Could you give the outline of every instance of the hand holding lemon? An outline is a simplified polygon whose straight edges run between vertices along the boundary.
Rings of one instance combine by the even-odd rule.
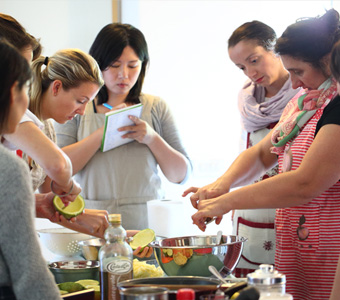
[[[130,243],[131,248],[134,250],[133,253],[136,256],[140,258],[149,257],[152,255],[153,251],[152,247],[147,247],[149,243],[155,240],[155,233],[153,230],[148,228],[140,231],[136,233],[133,237],[133,239]]]
[[[70,219],[79,215],[82,213],[85,207],[85,203],[83,197],[79,194],[73,202],[67,202],[67,204],[64,203],[60,197],[56,195],[53,200],[53,204],[56,210],[65,217],[65,218]]]

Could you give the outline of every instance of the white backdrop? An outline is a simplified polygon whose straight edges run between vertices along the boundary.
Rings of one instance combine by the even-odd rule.
[[[302,17],[311,17],[324,14],[325,10],[331,8],[333,3],[329,1],[308,1],[308,6],[306,1],[257,1],[185,0],[181,1],[171,0],[166,1],[158,0],[123,0],[123,22],[130,23],[142,30],[148,42],[151,61],[143,91],[161,96],[170,103],[179,124],[184,142],[194,165],[194,175],[186,187],[191,185],[200,186],[211,182],[223,173],[239,153],[239,141],[241,128],[237,106],[237,94],[246,77],[229,59],[227,49],[227,40],[234,30],[243,23],[254,20],[259,20],[273,27],[279,37],[286,27]],[[179,198],[184,187],[169,185],[168,193],[171,198]],[[340,8],[340,2],[336,1],[333,6]]]

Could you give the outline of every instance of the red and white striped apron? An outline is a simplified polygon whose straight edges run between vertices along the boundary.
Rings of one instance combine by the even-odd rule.
[[[277,209],[275,222],[276,228],[276,245],[275,266],[279,271],[287,276],[286,292],[293,295],[294,300],[314,300],[329,299],[335,274],[340,251],[340,182],[338,181],[335,185],[307,204],[295,207],[281,209]],[[291,146],[291,150],[293,154],[292,170],[298,168],[305,154],[314,140],[314,134],[317,123],[321,116],[324,107],[321,107],[313,116],[293,142],[287,143],[286,147]],[[283,152],[279,157],[279,172],[282,172]]]

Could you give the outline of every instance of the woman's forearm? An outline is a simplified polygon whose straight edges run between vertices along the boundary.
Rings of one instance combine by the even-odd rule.
[[[225,196],[226,204],[233,209],[272,208],[290,207],[301,205],[307,203],[312,199],[318,196],[337,182],[340,177],[340,155],[338,150],[340,146],[340,140],[336,137],[340,136],[340,126],[331,124],[322,127],[311,146],[304,157],[299,167],[295,170],[285,172],[252,185],[237,190]]]
[[[167,143],[158,135],[157,135],[153,141],[148,145],[150,149],[155,157],[162,171],[166,177],[169,181],[175,183],[181,183],[186,176],[188,169],[188,162],[184,155],[178,151],[174,149]]]
[[[17,131],[13,134],[5,135],[5,139],[17,146],[17,148],[21,150],[42,167],[47,175],[58,184],[61,186],[67,187],[71,185],[72,169],[72,165],[68,156],[52,141],[32,122],[26,122],[19,124]]]
[[[88,162],[95,154],[99,149],[101,145],[104,128],[103,126],[95,131],[90,135],[82,140],[64,147],[62,149],[70,158],[72,162],[73,170],[73,174],[77,173],[84,168],[84,167]]]
[[[277,156],[269,152],[270,144],[268,144],[268,141],[261,141],[260,143],[242,152],[235,160],[228,169],[217,181],[219,181],[221,185],[226,186],[227,190],[238,187],[246,185],[251,183],[262,175],[269,169],[274,166],[277,162]]]

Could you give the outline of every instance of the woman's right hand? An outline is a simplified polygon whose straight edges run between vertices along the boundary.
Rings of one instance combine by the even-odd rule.
[[[81,191],[82,190],[80,186],[76,181],[72,180],[67,186],[62,186],[57,183],[54,180],[51,184],[51,189],[54,194],[60,195],[60,197],[64,203],[70,202],[74,201]],[[64,193],[67,196],[63,196]],[[72,186],[73,184],[73,188]],[[71,193],[70,191],[71,189]]]

